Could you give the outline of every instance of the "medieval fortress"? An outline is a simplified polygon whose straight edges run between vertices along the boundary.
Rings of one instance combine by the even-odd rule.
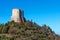
[[[24,15],[24,11],[20,9],[14,8],[16,9],[12,9],[12,12],[11,21],[18,22],[25,22]]]

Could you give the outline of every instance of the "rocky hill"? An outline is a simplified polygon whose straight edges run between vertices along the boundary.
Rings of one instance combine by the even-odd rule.
[[[10,22],[9,22],[5,24],[0,24],[0,40],[60,40],[60,36],[54,33],[54,31],[52,31],[52,29],[48,26],[44,25],[40,26],[35,23],[31,21],[27,21],[23,23],[23,22],[18,23],[13,21],[12,21]]]

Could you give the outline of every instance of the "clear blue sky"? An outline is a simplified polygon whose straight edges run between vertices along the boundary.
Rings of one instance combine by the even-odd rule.
[[[30,21],[32,18],[33,22],[35,22],[40,25],[41,25],[45,24],[50,26],[52,29],[54,31],[58,34],[60,34],[60,1],[58,0],[0,0],[0,23],[5,23],[9,21],[11,17],[12,13],[11,9],[12,10],[14,8],[19,8],[23,10],[24,10],[25,15],[24,15],[27,20],[29,19]]]

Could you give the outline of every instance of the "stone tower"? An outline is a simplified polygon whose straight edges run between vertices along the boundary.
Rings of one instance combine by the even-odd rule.
[[[23,10],[17,9],[12,9],[12,12],[11,21],[18,22],[24,22],[24,14]]]

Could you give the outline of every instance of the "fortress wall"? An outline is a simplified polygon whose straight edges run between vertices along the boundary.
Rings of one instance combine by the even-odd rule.
[[[11,20],[12,22],[12,20],[16,22],[20,22],[23,21],[24,23],[24,14],[23,10],[17,9],[12,9],[12,13]]]

